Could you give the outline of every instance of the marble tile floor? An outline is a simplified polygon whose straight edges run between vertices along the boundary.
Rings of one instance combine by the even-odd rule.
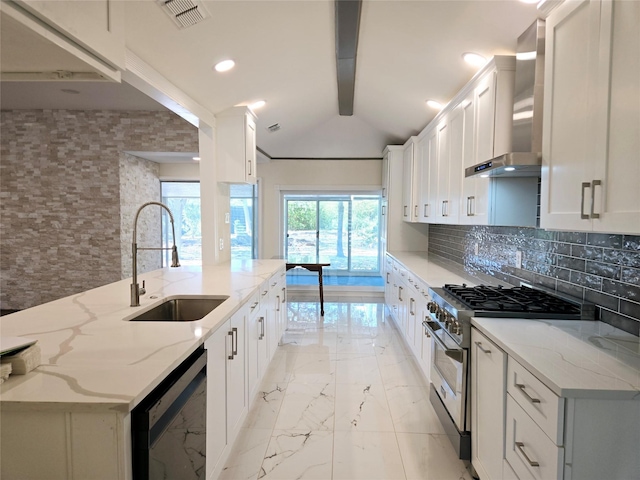
[[[298,301],[290,296],[288,304],[288,328],[266,373],[258,394],[221,475],[220,479],[279,479],[360,480],[386,479],[471,480],[464,465],[456,456],[429,402],[428,386],[391,320],[385,317],[384,304],[341,298],[339,302],[325,299],[325,318],[320,318],[319,302]]]

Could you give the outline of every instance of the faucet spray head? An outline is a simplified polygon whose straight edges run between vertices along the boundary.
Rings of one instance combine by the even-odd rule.
[[[175,244],[174,244],[172,248],[172,260],[171,267],[180,267],[179,259],[178,254],[177,248]]]

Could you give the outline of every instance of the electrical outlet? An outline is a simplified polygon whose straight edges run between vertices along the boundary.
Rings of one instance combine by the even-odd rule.
[[[479,247],[478,243],[475,243],[474,246],[474,255],[476,255],[476,257],[479,253]]]
[[[522,251],[516,251],[515,262],[516,260],[516,268],[521,269],[522,267]]]
[[[225,214],[225,223],[228,224],[230,223],[230,214],[231,213],[227,212]]]
[[[219,249],[222,250],[224,249],[224,240],[225,239],[221,238],[219,240]]]

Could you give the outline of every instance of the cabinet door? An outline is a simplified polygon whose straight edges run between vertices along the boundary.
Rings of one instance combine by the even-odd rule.
[[[409,284],[406,292],[407,298],[406,317],[404,333],[406,341],[412,350],[414,350],[414,344],[416,327],[417,309],[417,295],[415,290]]]
[[[432,186],[436,181],[437,167],[437,130],[434,128],[423,137],[418,144],[418,148],[420,151],[420,159],[421,163],[420,170],[420,182],[421,187],[418,202],[418,220],[424,223],[428,223],[434,219],[434,204],[433,193],[431,192]]]
[[[206,444],[206,464],[207,478],[210,478],[214,471],[221,469],[221,459],[227,444],[226,405],[226,366],[227,360],[229,320],[205,341],[205,347],[207,351],[207,404],[206,423],[207,427]]]
[[[450,128],[450,139],[448,171],[448,195],[447,193],[446,223],[455,224],[459,223],[462,190],[463,168],[463,148],[464,126],[464,116],[461,107],[456,107],[451,114],[449,122]]]
[[[597,116],[598,130],[595,159],[602,159],[595,164],[595,170],[591,180],[594,199],[593,231],[640,234],[640,146],[640,1],[607,1],[602,3],[601,10],[598,89],[600,95],[598,109],[602,113]]]
[[[445,121],[437,126],[437,150],[438,172],[437,181],[438,185],[437,190],[437,198],[435,215],[438,223],[442,223],[447,216],[448,200],[448,184],[449,144],[449,124]]]
[[[506,384],[506,369],[507,359],[506,354],[480,332],[473,328],[471,348],[472,368],[471,376],[472,386],[471,392],[472,444],[472,464],[482,479],[493,480],[502,478],[504,451]]]
[[[544,100],[542,186],[541,195],[541,227],[569,230],[591,230],[590,209],[590,199],[592,194],[593,164],[599,160],[595,156],[596,148],[594,136],[598,113],[594,81],[597,77],[599,14],[599,4],[588,0],[564,3],[551,13],[546,22],[545,95]]]
[[[495,99],[496,72],[490,72],[480,83],[474,90],[474,96],[476,113],[476,163],[490,160],[494,155]]]
[[[402,217],[405,222],[413,222],[414,205],[413,196],[414,154],[414,146],[413,142],[409,141],[403,151],[403,182],[402,186],[403,194]]]
[[[246,393],[245,366],[246,353],[245,340],[245,323],[246,319],[245,310],[244,308],[230,319],[230,326],[227,332],[227,378],[226,382],[227,400],[227,428],[228,444],[232,441],[241,424],[247,409],[247,403],[248,397]]]
[[[257,388],[260,382],[261,376],[261,372],[259,369],[259,345],[261,341],[261,326],[259,322],[260,314],[259,302],[254,302],[250,305],[247,323],[247,328],[246,332],[247,340],[247,366],[249,407],[252,401]]]
[[[245,147],[246,169],[247,182],[256,184],[257,178],[256,149],[256,124],[253,118],[246,116],[245,139]]]
[[[380,233],[382,252],[386,250],[387,229],[388,223],[388,211],[389,203],[388,199],[389,185],[389,153],[386,152],[383,158],[382,165],[382,174],[381,197],[381,212]]]

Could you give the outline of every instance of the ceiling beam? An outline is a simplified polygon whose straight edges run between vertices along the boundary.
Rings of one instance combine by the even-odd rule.
[[[335,22],[336,44],[336,57],[339,115],[344,116],[352,116],[353,114],[357,48],[362,0],[335,0]]]

